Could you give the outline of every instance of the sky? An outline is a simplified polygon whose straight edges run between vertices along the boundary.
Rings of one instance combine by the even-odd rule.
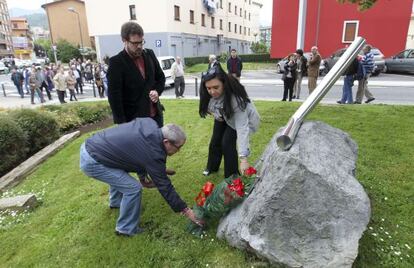
[[[40,9],[42,5],[48,2],[51,2],[51,0],[7,0],[8,5],[9,9],[12,8],[17,8],[32,9],[30,10],[36,9]],[[260,24],[264,26],[269,26],[271,25],[272,9],[272,0],[262,0],[263,2],[263,7],[260,14]]]

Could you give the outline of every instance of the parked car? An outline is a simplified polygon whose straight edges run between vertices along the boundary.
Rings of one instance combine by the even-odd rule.
[[[374,65],[375,63],[374,69],[372,73],[372,75],[376,76],[378,75],[385,70],[385,62],[383,53],[377,48],[373,47],[371,50],[374,56]],[[333,67],[346,50],[346,48],[343,48],[336,51],[329,57],[325,59],[324,60],[325,67],[326,71],[326,73]],[[359,55],[363,55],[362,49],[359,53]]]
[[[172,87],[174,86],[174,82],[172,78],[171,77],[171,69],[172,65],[175,61],[175,58],[172,56],[163,56],[161,57],[157,57],[157,58],[162,69],[164,73],[166,80],[165,85],[168,86],[168,85]]]
[[[294,54],[292,53],[287,56],[279,61],[276,66],[276,69],[277,73],[283,73],[284,71],[284,66],[286,63],[290,55]],[[324,75],[328,72],[325,72],[325,67],[324,60],[322,60],[320,66],[319,71],[320,75]],[[309,62],[311,56],[311,52],[305,52],[304,55]],[[305,73],[305,76],[307,76],[307,73]]]
[[[385,71],[388,72],[399,72],[410,73],[414,74],[414,49],[407,49],[389,58],[385,59]]]
[[[5,66],[5,65],[4,63],[0,61],[0,74],[8,74],[9,72],[9,68]]]

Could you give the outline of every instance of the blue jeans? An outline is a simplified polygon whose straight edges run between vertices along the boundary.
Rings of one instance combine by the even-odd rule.
[[[109,195],[109,205],[112,207],[120,207],[119,216],[115,228],[118,232],[130,235],[134,235],[143,231],[138,226],[139,222],[142,192],[142,187],[141,183],[131,176],[126,171],[107,167],[99,163],[90,156],[85,147],[85,143],[82,143],[80,151],[80,168],[86,175],[106,183],[110,185]]]
[[[343,92],[341,100],[341,103],[345,104],[343,103],[353,104],[352,88],[354,80],[354,75],[346,75],[344,79]]]

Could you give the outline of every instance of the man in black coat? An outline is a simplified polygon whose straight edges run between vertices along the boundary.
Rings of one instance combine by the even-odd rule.
[[[128,122],[138,117],[149,117],[155,120],[160,128],[163,126],[162,106],[159,101],[159,96],[163,93],[165,82],[165,76],[153,51],[149,49],[144,49],[143,46],[145,42],[143,28],[138,24],[132,21],[123,24],[121,30],[121,35],[125,48],[118,54],[110,58],[107,76],[108,80],[108,99],[112,110],[114,122],[118,124]]]
[[[231,57],[228,59],[227,64],[228,73],[232,75],[237,79],[240,81],[241,72],[243,68],[243,66],[241,58],[237,56],[237,52],[236,49],[232,49],[231,52]]]

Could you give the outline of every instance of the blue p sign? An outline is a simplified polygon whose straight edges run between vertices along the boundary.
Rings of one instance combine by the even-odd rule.
[[[161,47],[161,40],[156,40],[155,43],[156,47]]]

